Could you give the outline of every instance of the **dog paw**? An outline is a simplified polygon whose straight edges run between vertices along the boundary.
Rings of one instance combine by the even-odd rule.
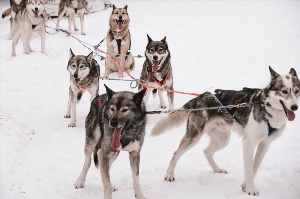
[[[246,193],[248,195],[255,196],[259,196],[259,192],[253,187],[254,188],[248,188],[244,182],[241,186],[242,186],[242,191]]]
[[[83,188],[84,187],[84,183],[83,182],[79,182],[77,181],[74,185],[75,190],[76,189]]]
[[[104,76],[99,78],[102,80],[108,80],[108,76]]]
[[[227,174],[228,172],[226,170],[222,169],[217,169],[219,170],[215,170],[214,173],[220,173]]]
[[[119,79],[120,78],[123,78],[123,74],[118,74]]]
[[[65,117],[63,118],[68,118],[72,117],[68,114],[63,116]]]
[[[114,192],[118,190],[118,188],[112,185],[112,191]]]
[[[70,127],[76,127],[76,123],[74,122],[75,123],[71,123],[67,126]]]
[[[84,32],[80,34],[82,35],[87,35],[84,33]]]
[[[166,109],[166,105],[160,105],[161,110],[162,109]]]
[[[172,182],[175,181],[174,175],[167,174],[164,179],[166,181]]]

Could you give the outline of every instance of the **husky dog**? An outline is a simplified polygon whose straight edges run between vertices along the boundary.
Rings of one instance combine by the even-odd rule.
[[[91,96],[90,100],[92,101],[96,96],[98,94],[99,88],[100,67],[96,60],[93,57],[93,52],[86,56],[82,55],[75,55],[70,48],[70,57],[68,63],[67,69],[70,73],[69,99],[66,113],[64,117],[67,118],[71,118],[71,123],[67,126],[72,127],[76,127],[76,106],[77,102],[81,99],[83,93],[87,90]]]
[[[91,156],[94,152],[94,161],[96,166],[98,166],[98,157],[100,160],[100,168],[104,191],[104,199],[112,199],[112,192],[116,190],[111,183],[109,170],[112,164],[119,154],[120,150],[124,150],[129,152],[129,156],[133,179],[133,185],[136,198],[140,199],[144,199],[144,197],[140,186],[139,175],[140,151],[144,141],[146,121],[146,113],[145,106],[143,102],[143,97],[145,93],[145,89],[137,93],[127,92],[128,91],[118,92],[114,92],[105,85],[107,93],[96,97],[93,101],[91,105],[90,111],[86,119],[85,125],[86,131],[85,148],[84,146],[85,160],[84,165],[80,175],[75,184],[75,188],[82,188],[84,185],[85,179],[91,163]]]
[[[41,52],[45,54],[45,25],[47,18],[47,14],[46,16],[44,4],[42,0],[28,0],[26,5],[26,9],[17,13],[15,17],[13,18],[12,29],[13,34],[12,43],[12,51],[11,56],[16,56],[16,53],[15,48],[21,35],[22,35],[23,41],[23,50],[24,54],[28,54],[33,51],[29,43],[32,33],[35,32],[39,33],[41,36]]]
[[[58,18],[57,20],[56,29],[59,29],[60,20],[62,16],[66,13],[68,14],[68,31],[70,34],[71,30],[71,26],[73,22],[74,30],[77,31],[78,31],[78,29],[75,22],[75,15],[78,14],[80,19],[81,27],[81,35],[85,35],[84,26],[84,15],[86,8],[86,0],[61,0],[59,4]]]
[[[108,55],[105,60],[105,71],[104,78],[108,78],[108,75],[112,72],[118,72],[118,77],[123,77],[123,69],[129,72],[134,69],[135,63],[134,59],[132,55],[129,51],[131,46],[131,38],[129,29],[129,25],[130,19],[127,10],[127,5],[123,8],[117,8],[113,5],[112,13],[109,19],[109,24],[110,28],[107,34],[106,40],[107,44],[107,51]],[[119,64],[121,68],[115,64],[111,59],[112,59]]]
[[[164,119],[159,122],[154,127],[152,131],[152,135],[157,135],[163,132],[187,119],[186,133],[182,139],[178,148],[172,158],[165,177],[165,181],[175,181],[174,172],[176,164],[180,157],[188,150],[198,143],[205,131],[211,139],[210,143],[204,152],[209,164],[215,173],[228,173],[218,166],[213,157],[215,153],[227,145],[230,137],[230,132],[232,127],[243,136],[243,150],[245,174],[245,179],[242,185],[242,190],[249,195],[258,195],[259,193],[254,184],[254,179],[265,155],[267,152],[272,141],[278,138],[283,132],[286,126],[287,121],[293,121],[295,118],[295,112],[298,108],[298,101],[300,93],[300,83],[296,73],[295,69],[291,68],[289,74],[285,75],[280,75],[274,71],[270,66],[271,79],[270,84],[263,89],[253,89],[245,88],[240,91],[216,89],[215,94],[207,92],[191,100],[182,107],[183,111],[178,111],[171,113]],[[209,110],[212,107],[217,107],[231,105],[241,104],[246,103],[244,107],[228,109],[222,108]],[[254,153],[256,146],[257,148],[256,153]]]
[[[143,65],[143,68],[141,74],[140,79],[145,80],[152,86],[169,90],[171,92],[167,92],[168,99],[169,103],[169,110],[173,110],[174,106],[174,92],[172,92],[174,90],[173,85],[173,79],[171,63],[170,59],[171,57],[166,40],[166,37],[159,41],[154,41],[150,38],[148,34],[147,35],[148,39],[148,43],[146,47],[145,55],[146,59]],[[158,92],[160,103],[160,108],[166,108],[163,98],[163,90],[159,90]],[[157,90],[155,89],[149,89],[145,97],[145,102],[148,102],[149,93],[153,90],[153,94],[155,95]],[[139,85],[139,89],[142,89],[142,85]]]
[[[4,18],[10,15],[11,16],[10,21],[10,28],[9,39],[12,39],[13,35],[12,26],[13,20],[18,12],[22,11],[26,9],[26,1],[28,0],[21,0],[19,4],[18,4],[13,0],[11,0],[11,8],[6,9],[2,14],[2,18]]]

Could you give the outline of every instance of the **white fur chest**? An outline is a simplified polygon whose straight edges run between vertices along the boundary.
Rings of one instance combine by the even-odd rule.
[[[135,141],[130,143],[125,147],[121,149],[129,152],[135,151],[139,151],[140,149],[140,142],[136,140]]]

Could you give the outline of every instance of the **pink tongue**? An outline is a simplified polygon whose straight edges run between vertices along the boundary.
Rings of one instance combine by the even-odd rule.
[[[38,11],[35,11],[34,14],[35,18],[38,18]]]
[[[121,30],[122,30],[122,22],[118,22],[118,29]]]
[[[286,112],[287,110],[287,116],[289,121],[293,121],[295,118],[295,113],[294,112],[287,109]]]
[[[123,128],[115,128],[114,130],[112,144],[111,142],[111,146],[114,150],[118,150],[119,149],[121,144],[120,143],[120,136],[122,129]]]
[[[152,72],[155,73],[158,71],[158,61],[154,61],[153,63]]]

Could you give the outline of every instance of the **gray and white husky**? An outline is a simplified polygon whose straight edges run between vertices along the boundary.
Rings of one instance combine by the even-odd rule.
[[[140,199],[144,199],[144,197],[140,185],[139,175],[140,153],[144,140],[146,121],[146,112],[143,97],[145,93],[145,89],[137,93],[127,92],[128,91],[118,92],[114,92],[105,85],[107,93],[96,97],[93,101],[91,105],[90,111],[85,121],[86,135],[84,151],[85,155],[85,161],[82,171],[75,184],[75,188],[82,188],[84,185],[85,179],[91,163],[91,156],[94,152],[94,161],[96,166],[98,166],[98,157],[99,161],[104,193],[104,199],[112,199],[112,192],[116,190],[111,184],[110,175],[110,168],[115,159],[116,159],[121,149],[129,152],[129,156],[133,180],[133,186],[136,198]]]
[[[46,36],[45,28],[45,24],[47,20],[47,14],[46,14],[44,5],[43,0],[27,0],[26,7],[27,8],[23,10],[17,13],[16,13],[15,17],[12,18],[13,22],[12,23],[12,49],[11,56],[16,56],[16,53],[15,48],[21,35],[22,35],[23,43],[23,52],[24,54],[28,54],[33,51],[30,45],[30,40],[33,32],[39,33],[41,37],[41,52],[45,54],[46,54],[45,49],[45,34]]]
[[[134,59],[132,55],[129,51],[131,46],[131,37],[129,29],[130,18],[127,10],[128,6],[127,5],[123,8],[116,8],[114,4],[113,7],[112,12],[109,19],[109,30],[106,37],[107,49],[108,56],[106,56],[105,63],[105,73],[103,78],[108,78],[108,75],[113,72],[118,72],[118,77],[123,77],[123,68],[127,73],[134,69],[135,65]],[[122,68],[120,68],[113,62],[115,62]],[[110,60],[113,59],[114,61]]]
[[[80,19],[81,29],[81,34],[84,35],[85,35],[84,26],[84,15],[86,8],[86,0],[60,0],[59,6],[57,23],[56,25],[56,29],[60,29],[59,28],[60,21],[62,16],[67,13],[68,19],[68,31],[70,34],[72,23],[73,23],[74,30],[77,31],[78,31],[75,20],[76,14],[78,14]]]
[[[291,68],[289,74],[285,75],[280,75],[274,71],[270,66],[269,68],[271,75],[271,82],[263,89],[253,89],[245,88],[240,91],[216,89],[215,94],[207,92],[189,101],[182,107],[183,111],[175,111],[157,123],[152,130],[152,135],[158,135],[187,119],[186,133],[182,139],[178,148],[172,158],[165,177],[165,181],[175,181],[174,172],[176,164],[179,159],[184,153],[197,144],[204,133],[207,133],[211,140],[204,152],[209,164],[215,173],[228,173],[218,166],[213,157],[215,153],[227,145],[230,137],[230,132],[232,127],[243,136],[243,150],[245,175],[245,179],[242,185],[242,190],[249,195],[258,195],[259,193],[254,184],[254,179],[265,155],[267,152],[272,141],[278,138],[283,132],[286,126],[287,121],[293,121],[295,118],[295,112],[298,108],[298,101],[300,93],[300,83],[296,73],[295,69]],[[218,107],[222,106],[242,104],[245,103],[242,107],[238,108],[226,109],[222,108],[209,110],[212,107]],[[257,148],[256,153],[254,153],[256,146]]]
[[[91,96],[90,100],[92,101],[96,96],[98,94],[99,88],[100,67],[96,60],[93,57],[93,52],[86,56],[82,55],[75,55],[70,48],[70,57],[68,63],[67,70],[69,71],[70,75],[69,99],[66,113],[64,117],[67,118],[72,118],[68,126],[71,127],[76,127],[76,106],[77,102],[81,99],[82,95],[85,91],[89,92]]]
[[[148,82],[150,86],[158,88],[162,88],[162,90],[158,90],[159,99],[160,103],[160,108],[166,109],[165,103],[163,99],[163,95],[164,89],[171,91],[172,92],[167,92],[167,94],[169,105],[169,110],[173,110],[174,106],[174,99],[173,76],[172,72],[171,61],[170,62],[171,57],[167,42],[165,37],[159,41],[153,41],[147,33],[148,42],[145,53],[146,60],[145,60],[141,74],[140,79],[144,80]],[[149,88],[147,93],[144,98],[146,103],[148,101],[149,95],[152,91],[155,96],[157,90],[155,89]],[[142,89],[142,85],[139,84],[139,89]]]

